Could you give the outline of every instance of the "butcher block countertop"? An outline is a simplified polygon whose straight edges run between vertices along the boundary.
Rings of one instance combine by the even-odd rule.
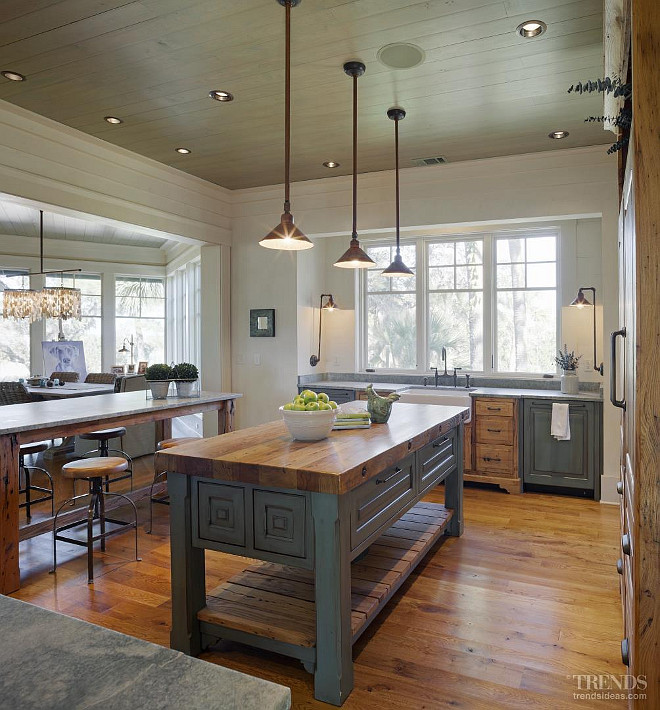
[[[346,493],[401,460],[408,454],[421,448],[458,425],[468,417],[470,411],[464,407],[395,403],[388,424],[372,424],[372,428],[330,432],[329,438],[316,442],[301,442],[292,440],[282,420],[276,421],[179,446],[156,454],[156,470],[167,470],[189,475],[287,489],[336,494]]]

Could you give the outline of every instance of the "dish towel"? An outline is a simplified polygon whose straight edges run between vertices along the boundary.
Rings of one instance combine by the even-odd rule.
[[[551,431],[551,435],[559,441],[565,441],[570,440],[569,408],[569,404],[565,403],[553,403],[552,406]]]

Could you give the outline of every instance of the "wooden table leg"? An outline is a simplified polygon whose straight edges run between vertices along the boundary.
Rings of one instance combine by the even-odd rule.
[[[218,435],[234,431],[235,400],[232,399],[223,401],[218,411]]]
[[[339,706],[345,701],[353,687],[352,637],[351,624],[351,596],[349,519],[346,496],[315,493],[311,495],[315,534],[316,655],[314,693],[316,699]]]
[[[156,448],[160,441],[167,439],[172,438],[172,419],[170,418],[168,419],[159,420],[155,422],[155,442]]]
[[[206,605],[205,578],[205,563],[204,550],[192,546],[192,528],[191,487],[193,483],[191,477],[183,474],[168,472],[168,490],[170,498],[171,583],[172,603],[172,625],[170,643],[172,648],[190,655],[198,655],[201,651],[201,637],[197,612]]]
[[[19,446],[16,434],[0,436],[0,593],[8,594],[19,589],[20,585],[19,558],[19,505],[18,494],[19,480]]]
[[[445,506],[453,510],[453,515],[447,527],[446,534],[450,536],[459,536],[463,534],[464,527],[463,516],[463,447],[464,425],[461,421],[457,431],[456,440],[457,451],[456,456],[457,464],[456,471],[450,474],[445,480]]]

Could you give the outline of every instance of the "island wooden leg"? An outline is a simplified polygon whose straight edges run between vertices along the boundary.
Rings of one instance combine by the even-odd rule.
[[[339,706],[345,701],[353,687],[350,557],[349,519],[345,496],[315,493],[312,497],[312,504],[315,534],[316,653],[315,688],[315,698]]]
[[[446,534],[450,536],[459,536],[463,534],[464,527],[463,518],[463,446],[464,424],[461,422],[458,428],[456,439],[456,444],[457,448],[456,455],[457,464],[456,471],[450,474],[445,480],[445,506],[453,510],[453,515],[447,527]]]
[[[206,605],[204,550],[192,546],[191,497],[191,478],[186,475],[168,471],[168,490],[170,498],[171,583],[172,601],[172,627],[170,639],[171,647],[190,655],[198,655],[201,650],[201,637],[197,612]]]
[[[218,435],[234,431],[235,400],[232,399],[223,401],[218,411]]]
[[[155,422],[155,442],[156,448],[160,441],[167,439],[172,438],[172,418],[165,419],[159,420]]]
[[[0,593],[8,594],[19,589],[20,585],[19,558],[19,508],[18,491],[19,483],[18,479],[19,471],[19,444],[15,434],[0,437]]]

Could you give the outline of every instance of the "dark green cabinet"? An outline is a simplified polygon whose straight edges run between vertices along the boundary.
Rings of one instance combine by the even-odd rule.
[[[300,393],[307,389],[317,393],[324,392],[329,396],[329,398],[339,404],[350,402],[358,399],[358,395],[356,391],[352,389],[328,387],[323,388],[315,387],[308,387],[304,385],[298,385],[298,392]]]
[[[601,403],[576,400],[568,401],[569,407],[570,441],[559,441],[551,436],[552,400],[525,399],[523,407],[523,485],[528,488],[537,485],[579,489],[585,493],[593,491],[594,497],[598,500],[600,492],[601,453],[602,446]]]

